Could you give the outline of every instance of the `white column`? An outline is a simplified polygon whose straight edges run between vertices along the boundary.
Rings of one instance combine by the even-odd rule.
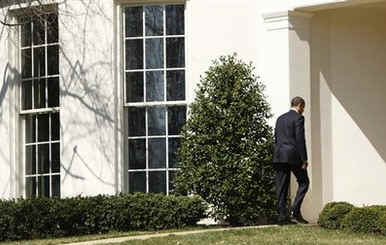
[[[274,120],[289,109],[290,99],[296,96],[302,96],[306,101],[306,109],[304,114],[305,118],[306,137],[308,152],[308,159],[312,160],[311,129],[311,67],[310,48],[311,22],[312,14],[293,11],[287,11],[283,12],[266,14],[264,16],[267,31],[264,58],[264,79],[267,85],[267,91],[274,115]],[[313,168],[311,160],[308,172],[311,182],[310,188],[302,207],[302,212],[305,217],[314,222],[316,221],[319,213],[321,204],[320,195],[321,187],[318,181],[313,181],[313,176],[315,173],[315,178],[321,174],[317,167]],[[291,198],[294,198],[297,188],[296,180],[292,177],[291,184]]]

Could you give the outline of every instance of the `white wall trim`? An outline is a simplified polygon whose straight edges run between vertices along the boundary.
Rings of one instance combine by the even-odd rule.
[[[266,13],[262,15],[268,31],[280,30],[287,29],[291,29],[293,28],[293,24],[291,22],[296,19],[302,19],[302,22],[307,23],[309,23],[308,19],[311,19],[313,15],[312,13],[308,13],[297,11],[279,11],[281,12],[276,12]]]
[[[342,0],[328,1],[324,0],[324,1],[321,0],[316,3],[310,4],[306,4],[295,6],[293,8],[294,10],[307,11],[311,12],[325,10],[339,8],[352,6],[356,6],[366,4],[385,2],[384,0]]]

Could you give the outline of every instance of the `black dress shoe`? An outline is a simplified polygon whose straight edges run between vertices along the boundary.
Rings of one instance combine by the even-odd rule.
[[[278,225],[282,226],[285,225],[293,225],[298,224],[294,222],[289,219],[283,219],[285,220],[280,220],[278,221]]]
[[[292,213],[291,217],[291,221],[296,223],[299,224],[309,224],[309,222],[303,218],[301,214],[297,215],[293,215]]]

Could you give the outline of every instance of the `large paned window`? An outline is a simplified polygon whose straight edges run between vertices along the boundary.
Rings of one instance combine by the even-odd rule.
[[[178,168],[178,162],[176,156],[176,152],[181,140],[181,128],[186,121],[185,70],[185,5],[148,5],[146,6],[136,6],[124,8],[124,20],[125,78],[125,107],[127,123],[128,177],[128,186],[129,192],[145,192],[168,193],[174,188],[171,184]]]
[[[25,197],[60,197],[60,119],[59,108],[60,104],[59,99],[59,62],[58,19],[56,13],[32,17],[23,17],[19,19],[20,24],[20,45],[21,65],[20,69],[21,73],[21,90],[20,113],[23,120],[24,127],[23,153],[25,173]]]

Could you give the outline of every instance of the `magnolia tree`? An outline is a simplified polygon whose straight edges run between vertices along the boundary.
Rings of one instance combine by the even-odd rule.
[[[272,166],[272,151],[273,137],[272,130],[267,121],[271,116],[270,107],[263,92],[264,86],[254,73],[254,67],[239,60],[236,54],[232,56],[222,57],[215,61],[202,78],[197,90],[195,101],[190,105],[189,117],[183,131],[183,141],[179,151],[181,169],[176,179],[176,192],[181,193],[191,193],[198,194],[213,207],[213,216],[234,225],[246,225],[271,222],[275,215],[274,172]]]

